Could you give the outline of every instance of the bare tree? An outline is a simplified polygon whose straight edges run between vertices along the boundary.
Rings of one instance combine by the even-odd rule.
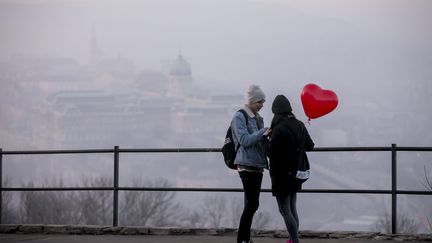
[[[13,207],[12,202],[12,192],[4,191],[2,191],[2,206],[1,204],[2,209],[2,213],[1,218],[2,216],[2,222],[6,224],[15,223],[19,222],[18,221],[18,213],[17,209]],[[6,177],[3,182],[3,187],[9,187],[10,185],[10,181],[8,177]]]
[[[80,224],[93,225],[107,225],[112,223],[112,215],[113,210],[112,205],[112,191],[86,191],[84,192],[77,192],[75,195],[75,201],[77,205],[78,216]],[[85,187],[110,187],[113,185],[113,181],[111,178],[107,178],[103,177],[104,178],[83,179],[83,183]]]
[[[112,220],[113,207],[112,200],[112,192],[108,190],[96,190],[98,191],[70,192],[31,191],[20,193],[19,220],[16,222],[25,223],[52,224],[75,224],[98,225],[106,225],[111,224]],[[178,221],[181,214],[180,206],[173,201],[175,194],[174,192],[159,191],[151,192],[133,192],[129,191],[124,193],[121,201],[119,213],[121,222],[125,224],[147,226],[166,226],[174,223]],[[114,181],[109,178],[94,178],[92,179],[83,179],[84,186],[89,187],[111,187]],[[152,182],[145,182],[135,181],[134,186],[138,187],[143,186],[164,187],[168,187],[169,183],[165,180],[159,180]],[[9,196],[4,199],[4,205],[9,208],[10,201]],[[64,187],[61,181],[57,183],[49,183],[59,187]],[[32,188],[35,186],[31,182],[22,187]],[[11,212],[8,208],[7,212]]]
[[[231,202],[231,219],[232,225],[233,227],[237,227],[239,225],[240,219],[243,209],[243,201],[239,198],[232,198]],[[271,220],[270,214],[266,211],[260,211],[260,208],[254,216],[252,226],[253,229],[264,229],[268,227],[270,223],[270,218]]]
[[[423,186],[427,189],[426,190],[432,191],[432,178],[429,177],[432,177],[432,170],[428,175],[426,164],[424,167],[424,181],[422,182]]]
[[[120,219],[121,223],[125,225],[156,226],[166,226],[175,223],[180,216],[180,206],[174,202],[175,192],[161,191],[146,191],[142,192],[126,191],[123,195],[120,206],[121,210]],[[151,187],[169,187],[170,183],[162,178],[153,182],[147,182],[140,180],[133,180],[133,187],[142,187],[146,186]]]
[[[428,217],[426,217],[427,223],[428,225],[427,226],[430,232],[432,233],[432,220]]]
[[[232,198],[228,199],[219,195],[212,195],[204,199],[199,210],[186,213],[183,207],[174,201],[175,192],[163,191],[125,191],[120,194],[119,217],[121,225],[158,226],[167,226],[178,225],[196,227],[204,226],[217,228],[224,227],[237,227],[243,207],[240,198]],[[111,224],[113,211],[112,204],[112,192],[108,190],[96,190],[98,191],[70,192],[30,191],[21,194],[20,215],[19,222],[24,223],[55,224],[71,224],[104,225]],[[152,181],[133,180],[133,187],[170,187],[168,180],[160,179]],[[109,178],[94,178],[82,180],[85,187],[111,187],[113,180]],[[267,212],[258,212],[255,217],[253,228],[261,229],[266,227],[270,220]],[[35,187],[31,182],[24,186],[30,188]],[[57,183],[55,187],[64,187],[61,181]]]
[[[397,220],[397,227],[396,227],[399,233],[403,233],[412,234],[417,233],[419,226],[419,225],[415,220],[404,215],[399,214]],[[385,233],[391,233],[392,231],[392,224],[391,215],[387,213],[385,216],[380,218],[376,225],[377,229]]]
[[[240,222],[240,218],[243,210],[243,201],[239,198],[232,198],[231,203],[231,223],[233,227],[238,227]]]
[[[420,223],[413,218],[407,216],[399,213],[397,220],[397,228],[398,232],[403,233],[417,233],[421,223]],[[386,233],[391,233],[392,229],[391,215],[387,212],[386,215],[380,218],[376,225],[379,230]],[[431,173],[427,171],[427,167],[424,165],[424,181],[421,181],[421,184],[428,190],[432,190],[432,186]],[[432,233],[432,221],[430,216],[426,216],[426,226]],[[425,212],[426,214],[430,213],[430,209],[429,212]],[[426,207],[427,210],[431,207]]]
[[[239,198],[231,198],[227,200],[226,197],[219,195],[212,195],[204,199],[203,204],[201,208],[201,215],[206,218],[205,223],[206,221],[207,226],[217,228],[229,226],[234,227],[238,227],[240,219],[243,209],[243,201]],[[254,217],[252,228],[257,229],[262,229],[268,226],[270,222],[270,217],[269,213],[264,211],[265,212],[257,212]]]
[[[211,196],[207,196],[203,201],[201,208],[202,215],[207,219],[206,222],[210,228],[220,228],[225,222],[224,223],[224,218],[226,218],[227,214],[227,207],[226,202],[227,204],[226,198],[220,195],[213,195]]]
[[[76,218],[76,212],[74,209],[74,202],[71,200],[72,196],[72,192],[60,192],[38,191],[21,192],[20,216],[20,220],[22,223],[39,224],[54,224],[77,223]],[[22,187],[32,188],[35,186],[31,182]],[[63,183],[61,181],[57,183],[57,187],[63,187]]]
[[[422,183],[426,189],[427,190],[432,191],[432,170],[428,173],[426,165],[424,167],[424,175],[425,181],[423,182]],[[432,233],[432,216],[426,216],[427,224],[427,226],[430,232]]]
[[[184,212],[186,211],[184,208],[183,213],[179,218],[179,226],[189,228],[201,228],[205,224],[204,219],[200,213],[195,211],[188,212]]]
[[[264,211],[262,212],[257,212],[254,218],[252,226],[253,229],[263,229],[267,228],[270,222],[270,215],[268,212]]]

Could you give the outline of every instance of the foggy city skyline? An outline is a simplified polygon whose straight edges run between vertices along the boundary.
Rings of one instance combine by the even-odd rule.
[[[244,104],[244,92],[250,84],[260,85],[266,95],[266,102],[260,113],[268,127],[272,119],[271,104],[277,93],[288,97],[299,120],[307,122],[300,100],[300,92],[305,84],[314,83],[337,94],[339,99],[338,107],[326,116],[311,120],[307,127],[317,147],[348,146],[431,146],[432,112],[430,108],[432,93],[432,2],[427,0],[323,0],[127,0],[123,1],[81,0],[0,0],[0,146],[3,150],[90,149],[106,149],[117,145],[123,148],[217,148],[222,146],[226,130],[234,112]],[[145,183],[170,185],[180,187],[240,187],[239,176],[224,168],[220,153],[178,154],[127,154],[121,156],[121,185],[127,186]],[[3,160],[3,176],[9,186],[64,184],[70,186],[109,182],[112,171],[112,157],[104,155],[5,156]],[[309,153],[313,175],[305,188],[389,189],[390,184],[390,159],[387,153],[315,153]],[[300,209],[305,216],[304,229],[324,229],[371,230],[390,208],[387,196],[319,196],[324,209],[316,209],[316,195],[300,195],[305,199]],[[424,190],[424,176],[432,167],[432,157],[428,152],[398,153],[398,187],[409,190]],[[410,214],[420,232],[428,231],[421,213],[431,214],[430,197],[401,197],[399,207],[402,216]],[[263,220],[256,223],[264,227],[281,227],[282,221],[277,214],[273,198],[265,194],[260,211]],[[204,196],[179,194],[175,196],[186,205],[213,199]],[[210,221],[193,221],[193,210],[185,208],[186,215],[176,218],[182,226],[199,222],[209,227]],[[232,198],[226,195],[212,200],[228,204]],[[263,188],[270,187],[267,171],[264,175]],[[161,216],[148,221],[157,226]],[[369,205],[377,205],[372,212],[366,212]],[[334,208],[335,203],[343,204],[339,211]],[[234,222],[224,217],[225,223]]]
[[[335,90],[341,101],[334,114],[313,121],[311,129],[325,121],[336,122],[353,108],[369,113],[395,114],[398,106],[408,114],[416,112],[424,128],[431,128],[421,116],[426,115],[409,109],[415,109],[428,114],[425,104],[431,92],[430,77],[431,50],[432,36],[427,24],[432,17],[426,12],[430,4],[426,1],[377,1],[353,1],[349,4],[342,1],[326,1],[322,4],[315,1],[231,1],[188,1],[128,1],[121,3],[114,1],[101,2],[67,1],[2,1],[2,25],[1,60],[7,63],[18,57],[42,59],[58,58],[63,59],[72,59],[80,66],[90,65],[90,39],[95,38],[104,58],[113,60],[120,59],[131,62],[130,74],[136,77],[144,70],[161,71],[161,63],[182,54],[191,65],[195,84],[211,90],[216,88],[233,91],[241,95],[250,83],[260,84],[269,98],[262,111],[267,124],[271,118],[270,108],[272,99],[276,94],[282,93],[288,96],[294,105],[294,112],[305,121],[299,98],[301,88],[308,83],[317,83],[323,88]],[[407,133],[382,143],[367,142],[372,145],[406,144]],[[124,83],[123,88],[132,88],[124,81],[118,81]],[[410,107],[411,102],[419,103],[417,107]],[[227,3],[231,8],[223,8]],[[344,145],[337,141],[334,145]],[[419,142],[420,146],[428,142]],[[413,146],[416,141],[409,141]],[[357,125],[353,119],[350,123]]]

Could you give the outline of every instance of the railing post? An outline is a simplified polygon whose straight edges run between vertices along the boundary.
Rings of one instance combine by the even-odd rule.
[[[0,224],[2,224],[2,214],[3,210],[2,212],[3,199],[2,194],[3,196],[2,184],[3,186],[2,173],[2,157],[3,153],[2,152],[2,148],[0,148]]]
[[[114,149],[114,176],[113,195],[113,226],[118,226],[118,197],[119,177],[119,146],[115,146]]]
[[[391,197],[392,203],[391,210],[392,208],[392,212],[391,216],[392,218],[391,224],[392,222],[392,234],[396,234],[397,232],[397,148],[396,144],[392,144],[391,151],[392,166],[391,164],[392,172],[392,177],[391,188],[392,192]]]

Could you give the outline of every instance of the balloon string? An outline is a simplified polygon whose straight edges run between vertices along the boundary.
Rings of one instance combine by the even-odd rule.
[[[307,122],[310,127],[310,122],[311,120],[312,119],[308,118]]]

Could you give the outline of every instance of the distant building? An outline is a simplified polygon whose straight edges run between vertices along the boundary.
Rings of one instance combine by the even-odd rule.
[[[168,87],[168,82],[169,80],[167,76],[162,72],[150,70],[145,70],[140,73],[135,81],[135,85],[137,89],[138,90],[143,93],[150,95],[154,95],[159,96],[166,95]]]
[[[56,148],[106,147],[115,145],[136,147],[197,146],[204,144],[211,146],[222,144],[226,129],[235,111],[243,105],[243,95],[220,93],[216,90],[206,90],[195,83],[191,66],[184,56],[180,55],[173,59],[164,62],[161,70],[145,70],[137,73],[133,61],[125,58],[106,58],[99,46],[94,32],[90,42],[90,62],[88,66],[78,64],[75,60],[67,58],[45,58],[19,57],[13,65],[1,64],[0,68],[7,71],[2,72],[3,78],[16,81],[18,88],[28,90],[41,90],[40,95],[46,95],[44,103],[30,108],[35,115],[34,120],[40,125],[27,129],[34,142]],[[22,124],[31,124],[30,121]]]
[[[77,90],[87,88],[92,85],[91,76],[87,68],[78,64],[75,60],[68,58],[40,58],[34,57],[20,56],[12,59],[13,68],[8,68],[8,79],[13,82],[22,87],[32,89],[36,87],[46,93],[58,92],[62,90]]]
[[[183,97],[191,94],[194,88],[194,82],[190,65],[183,57],[182,55],[178,55],[178,57],[170,62],[167,68],[168,68],[167,73],[169,81],[167,91],[167,96],[172,96]]]
[[[82,146],[87,147],[96,144],[105,146],[112,145],[127,145],[139,143],[147,146],[151,143],[151,139],[146,140],[147,138],[156,137],[162,138],[165,133],[170,131],[170,119],[172,103],[170,101],[158,102],[149,102],[139,97],[137,102],[131,102],[135,99],[133,94],[128,95],[131,99],[124,99],[121,94],[115,94],[103,91],[96,91],[67,92],[63,92],[53,95],[50,99],[55,110],[55,119],[57,125],[62,134],[64,146],[73,147]],[[166,129],[161,131],[160,128]]]
[[[117,87],[112,86],[102,89],[55,92],[46,99],[55,110],[55,122],[61,132],[65,147],[72,147],[95,144],[111,145],[115,144],[124,145],[135,145],[155,147],[170,144],[174,146],[190,146],[205,142],[209,144],[222,144],[225,130],[233,114],[242,105],[243,95],[212,92],[197,87],[193,81],[191,65],[180,55],[175,59],[170,61],[168,66],[161,72],[148,70],[142,72],[136,79],[133,85],[124,84]]]

